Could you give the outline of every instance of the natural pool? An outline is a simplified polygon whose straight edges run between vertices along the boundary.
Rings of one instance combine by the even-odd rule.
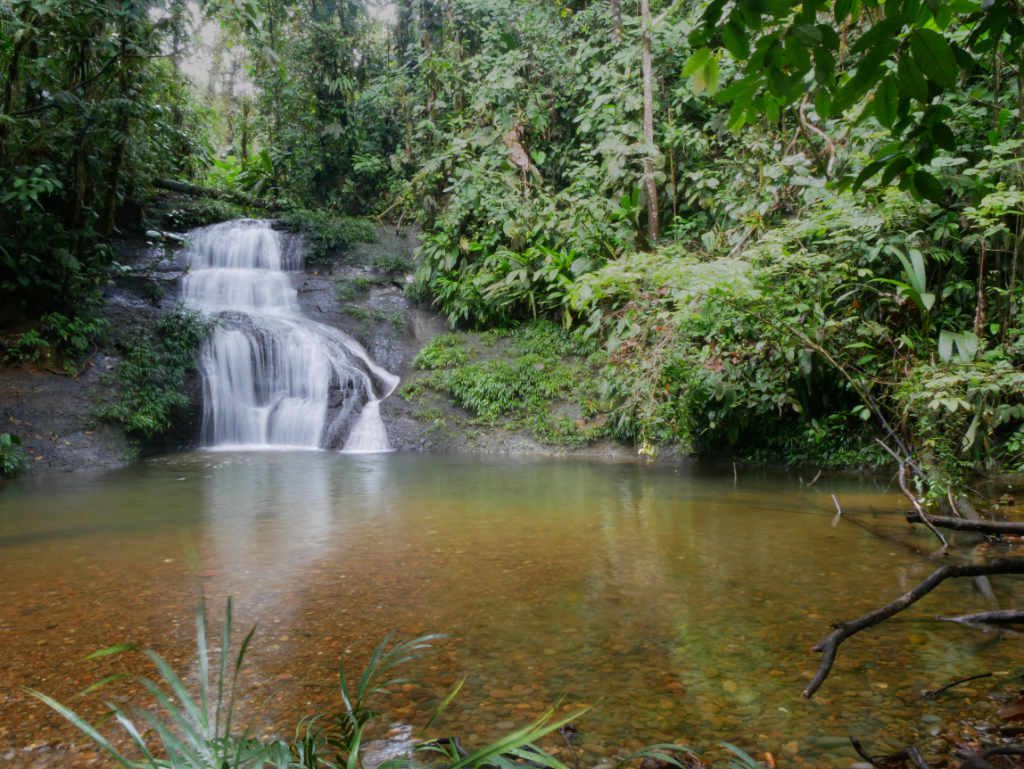
[[[193,609],[203,592],[215,618],[233,595],[239,628],[259,622],[245,674],[245,711],[256,733],[290,733],[298,717],[334,706],[337,660],[356,670],[385,633],[448,632],[450,640],[413,670],[426,687],[396,693],[394,719],[420,724],[454,681],[469,676],[442,728],[472,745],[531,719],[553,703],[594,706],[578,723],[589,757],[666,739],[707,747],[724,740],[783,757],[790,766],[848,766],[854,756],[842,739],[847,733],[892,744],[924,738],[992,686],[991,680],[930,703],[919,694],[970,672],[1016,672],[1024,661],[1019,642],[929,620],[936,614],[981,607],[969,583],[948,584],[901,617],[845,643],[832,676],[812,703],[799,696],[819,657],[809,650],[835,620],[850,618],[891,599],[931,571],[935,563],[844,521],[832,528],[832,494],[873,526],[903,537],[902,500],[881,482],[824,479],[809,489],[792,476],[716,473],[693,469],[563,460],[488,460],[400,454],[346,455],[324,452],[213,453],[163,457],[115,473],[26,479],[0,488],[0,762],[12,767],[89,765],[88,743],[16,687],[31,685],[98,714],[72,695],[122,663],[80,661],[89,651],[125,640],[149,646],[188,669],[194,638]],[[996,583],[1002,596],[1018,585],[1012,579]]]

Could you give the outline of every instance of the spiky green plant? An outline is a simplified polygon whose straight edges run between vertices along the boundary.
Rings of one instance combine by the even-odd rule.
[[[427,635],[390,645],[390,636],[379,643],[356,681],[350,682],[343,663],[339,667],[340,708],[336,713],[307,716],[298,723],[293,741],[259,740],[237,730],[234,720],[238,678],[255,631],[255,625],[244,637],[235,654],[231,654],[232,602],[227,600],[221,646],[212,681],[205,609],[202,603],[196,612],[198,693],[191,693],[182,679],[161,656],[150,650],[143,652],[159,672],[157,681],[141,675],[135,679],[153,698],[158,708],[151,710],[136,706],[125,708],[107,701],[107,707],[141,757],[129,759],[98,728],[66,705],[35,689],[24,690],[58,712],[125,769],[361,769],[366,728],[382,715],[372,700],[411,680],[395,670],[429,653],[440,635]],[[552,707],[534,721],[474,751],[465,752],[457,740],[448,737],[419,742],[408,755],[384,762],[378,769],[413,769],[415,755],[432,756],[443,769],[571,769],[536,743],[583,715],[588,707],[559,718]],[[693,752],[675,744],[654,744],[622,759],[620,769],[636,758],[652,758],[680,769],[687,766],[675,757]],[[425,725],[431,729],[464,686],[462,678],[440,702]],[[735,756],[727,769],[756,769],[763,766],[735,746],[724,744]],[[93,652],[88,660],[134,651],[134,645],[121,644]],[[109,675],[81,692],[86,695],[127,676],[122,673]]]
[[[32,689],[25,690],[62,715],[125,769],[262,769],[266,767],[285,769],[292,765],[290,746],[280,741],[262,742],[234,730],[233,722],[238,676],[256,627],[247,633],[233,658],[231,654],[232,602],[228,599],[216,677],[211,685],[205,607],[201,604],[196,615],[199,696],[192,695],[180,677],[162,657],[151,650],[144,652],[159,672],[158,681],[141,675],[136,680],[153,698],[158,707],[154,711],[138,707],[123,708],[111,702],[104,703],[142,757],[133,759],[126,756],[90,722],[70,708],[42,692]],[[130,645],[119,645],[93,653],[93,658],[132,650]],[[108,676],[89,690],[94,690],[122,676]],[[146,733],[156,734],[157,745],[151,745]]]

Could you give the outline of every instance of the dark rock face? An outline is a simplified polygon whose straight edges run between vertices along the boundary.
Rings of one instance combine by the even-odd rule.
[[[97,404],[108,389],[101,378],[116,365],[116,359],[100,353],[87,362],[81,374],[76,378],[54,372],[17,368],[0,369],[0,431],[17,434],[21,439],[28,458],[27,471],[54,470],[91,470],[117,467],[128,463],[134,455],[133,447],[118,427],[100,422],[94,416]]]
[[[196,372],[187,383],[190,406],[180,414],[174,430],[158,439],[139,445],[129,439],[120,426],[102,421],[96,416],[104,404],[113,399],[116,390],[108,378],[120,361],[114,346],[97,352],[81,363],[77,376],[44,369],[12,367],[0,368],[0,432],[10,432],[20,436],[28,458],[27,471],[84,471],[110,469],[128,464],[139,455],[186,449],[195,446],[201,420],[202,384]],[[182,267],[176,263],[178,248],[141,240],[127,240],[114,243],[119,271],[113,285],[104,290],[104,317],[109,321],[112,338],[124,338],[135,329],[147,327],[176,307]]]

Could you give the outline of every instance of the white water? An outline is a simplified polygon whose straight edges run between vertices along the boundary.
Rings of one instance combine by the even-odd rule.
[[[301,267],[301,258],[289,252],[281,235],[263,221],[235,221],[193,231],[187,254],[189,269],[183,281],[183,295],[186,306],[217,317],[217,325],[201,353],[200,366],[204,384],[203,443],[212,448],[334,448],[344,443],[344,451],[363,453],[390,451],[386,430],[379,413],[380,400],[391,394],[399,379],[376,364],[359,343],[341,331],[303,317],[289,270]]]

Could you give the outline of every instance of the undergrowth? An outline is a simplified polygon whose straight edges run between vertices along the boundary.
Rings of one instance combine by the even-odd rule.
[[[287,229],[303,234],[306,246],[305,255],[308,264],[321,264],[330,262],[342,255],[356,244],[362,242],[374,242],[378,236],[372,223],[364,219],[339,215],[323,210],[295,209],[284,214],[281,218]]]
[[[175,415],[191,403],[185,389],[188,375],[196,369],[199,349],[209,332],[211,323],[195,312],[178,309],[161,318],[148,329],[138,329],[118,341],[118,346],[124,357],[112,373],[111,380],[116,387],[116,399],[101,409],[99,416],[122,424],[128,432],[146,438],[152,438],[168,431],[175,423]]]
[[[468,411],[479,423],[528,431],[540,440],[550,443],[576,445],[601,437],[603,433],[603,419],[597,419],[595,372],[600,355],[595,346],[577,334],[571,334],[553,323],[537,321],[514,330],[493,331],[480,334],[445,334],[437,336],[421,350],[413,364],[424,373],[403,388],[403,397],[414,400],[425,388],[445,393],[454,404]]]
[[[11,477],[21,470],[26,461],[26,456],[19,437],[9,433],[0,433],[0,477]]]
[[[79,313],[70,315],[54,312],[43,315],[35,326],[5,341],[2,346],[2,359],[6,364],[17,365],[57,366],[70,375],[76,374],[82,361],[102,343],[110,331],[109,321],[102,317],[98,308],[98,300],[94,298],[84,303]]]

